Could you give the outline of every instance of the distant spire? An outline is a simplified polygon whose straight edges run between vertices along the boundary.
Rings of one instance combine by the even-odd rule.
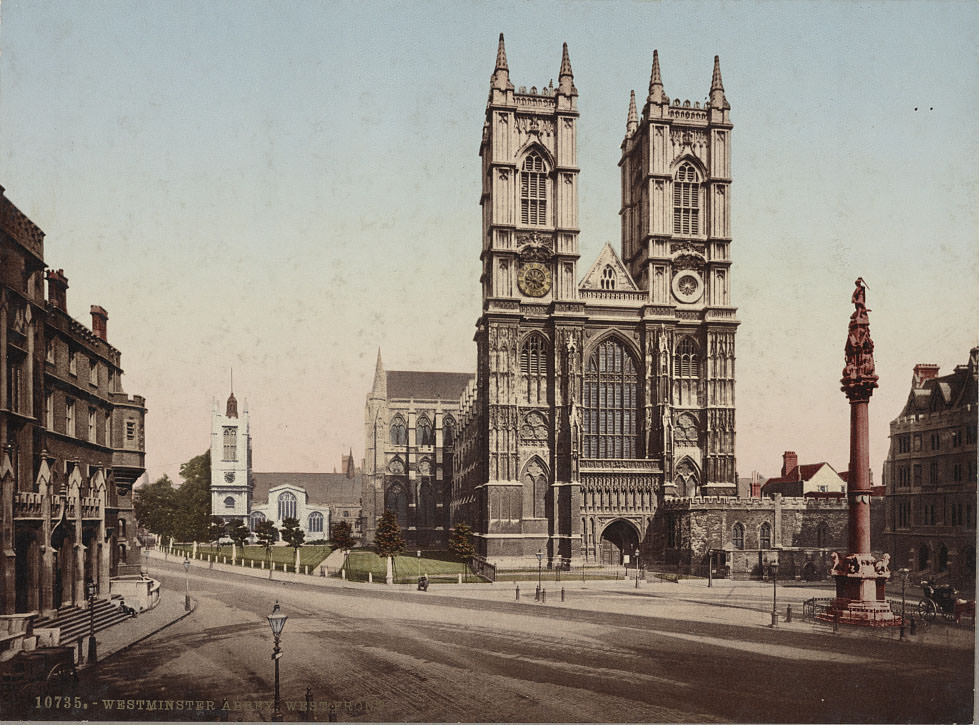
[[[635,92],[633,89],[630,93],[630,98],[627,122],[627,135],[630,136],[635,132],[638,126],[638,116],[635,98]]]
[[[647,102],[661,104],[669,104],[669,98],[665,95],[660,70],[658,54],[658,50],[654,49],[653,60]]]
[[[726,99],[722,82],[719,60],[719,56],[715,55],[711,86],[709,97],[709,104],[711,107],[718,108],[723,110],[730,109],[730,105]]]
[[[497,89],[505,91],[513,89],[513,85],[509,79],[508,67],[507,63],[503,33],[500,32],[497,56],[494,72],[491,78],[491,87]]]
[[[386,383],[386,376],[382,360],[380,346],[377,353],[375,372],[372,389],[372,397],[383,398],[387,398]]]
[[[237,418],[238,416],[237,400],[232,392],[229,396],[226,406],[226,417],[231,418]]]
[[[578,94],[573,82],[573,74],[570,61],[567,43],[565,42],[562,47],[562,58],[559,77],[558,93],[568,96],[577,96]]]
[[[345,472],[347,478],[350,479],[354,478],[355,472],[353,455],[352,454],[352,449],[351,447],[346,461]]]

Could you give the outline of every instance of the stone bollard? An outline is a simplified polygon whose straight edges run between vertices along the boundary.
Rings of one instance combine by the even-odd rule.
[[[346,575],[345,568],[342,568],[340,574],[341,572],[341,578],[345,580],[346,579]]]
[[[265,567],[265,565],[264,567],[265,562],[264,558],[260,563],[260,567],[263,571]]]
[[[520,591],[519,584],[517,584],[515,588],[515,600],[518,601],[520,600]]]
[[[458,583],[461,584],[463,583],[462,579],[463,579],[462,573],[459,573],[458,576]]]
[[[565,602],[565,589],[563,586],[561,589],[561,601],[562,603]]]
[[[368,581],[369,583],[373,583],[373,576],[372,571],[369,571],[368,574]]]
[[[785,621],[787,623],[791,623],[792,621],[792,607],[790,603],[789,605],[788,603],[786,612]]]

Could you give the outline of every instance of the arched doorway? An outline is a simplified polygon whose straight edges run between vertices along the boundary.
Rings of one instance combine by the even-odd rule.
[[[599,561],[602,565],[619,566],[624,563],[624,555],[629,555],[631,561],[635,552],[639,547],[639,533],[634,524],[623,519],[618,519],[605,527],[601,535],[599,549]]]
[[[53,594],[53,605],[54,609],[73,603],[74,590],[73,588],[75,563],[74,539],[65,526],[58,526],[52,535],[53,560],[52,565],[54,579],[52,588]]]

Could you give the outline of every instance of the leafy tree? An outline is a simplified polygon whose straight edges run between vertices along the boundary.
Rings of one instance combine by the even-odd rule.
[[[471,540],[472,534],[472,529],[468,524],[459,522],[450,532],[449,541],[449,548],[463,564],[466,575],[468,578],[468,563],[475,554],[475,549]]]
[[[405,544],[401,529],[398,523],[396,513],[386,510],[380,518],[375,534],[375,548],[380,557],[389,557],[404,551]]]
[[[210,541],[211,508],[210,479],[211,472],[210,453],[206,452],[180,465],[180,475],[183,481],[179,487],[174,487],[173,482],[165,475],[153,483],[137,489],[134,498],[134,506],[139,523],[150,531],[164,537],[173,537],[182,541]]]
[[[272,522],[267,520],[262,520],[256,525],[255,532],[259,544],[265,548],[267,558],[271,558],[271,548],[278,539],[278,531]]]
[[[356,542],[349,522],[345,521],[340,521],[332,527],[331,536],[331,543],[337,548],[344,550],[348,550],[352,548]]]
[[[220,553],[220,539],[227,535],[227,526],[224,520],[219,517],[211,516],[208,531],[207,540],[215,543],[218,547],[218,553]]]
[[[241,550],[250,535],[250,530],[243,523],[240,519],[233,519],[227,523],[227,534]]]
[[[175,520],[177,492],[168,476],[164,475],[152,484],[145,485],[134,492],[134,507],[136,518],[144,528],[162,537],[175,536]]]
[[[283,541],[297,551],[303,545],[305,538],[305,534],[302,530],[297,519],[292,517],[283,518],[283,526],[280,530]]]

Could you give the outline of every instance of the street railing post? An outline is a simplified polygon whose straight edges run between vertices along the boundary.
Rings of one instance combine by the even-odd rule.
[[[520,600],[520,591],[519,584],[517,584],[515,588],[515,600],[518,601]]]

